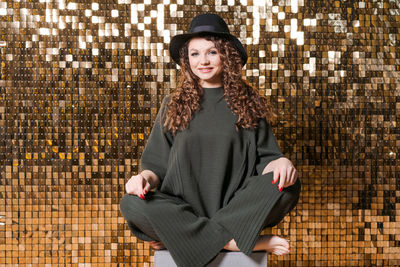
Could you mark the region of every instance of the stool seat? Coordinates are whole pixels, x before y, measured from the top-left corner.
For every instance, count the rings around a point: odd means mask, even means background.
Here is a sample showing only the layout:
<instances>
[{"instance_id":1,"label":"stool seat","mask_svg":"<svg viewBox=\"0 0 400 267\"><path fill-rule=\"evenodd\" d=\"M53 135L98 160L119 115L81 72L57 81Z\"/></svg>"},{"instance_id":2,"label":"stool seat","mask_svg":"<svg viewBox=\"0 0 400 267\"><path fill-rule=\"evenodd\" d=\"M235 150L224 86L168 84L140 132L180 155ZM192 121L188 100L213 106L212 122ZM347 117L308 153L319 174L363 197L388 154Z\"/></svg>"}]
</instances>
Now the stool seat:
<instances>
[{"instance_id":1,"label":"stool seat","mask_svg":"<svg viewBox=\"0 0 400 267\"><path fill-rule=\"evenodd\" d=\"M248 256L241 252L221 251L206 267L267 267L267 256L266 252L254 252L249 256ZM168 250L157 250L154 254L154 267L176 267L176 265Z\"/></svg>"}]
</instances>

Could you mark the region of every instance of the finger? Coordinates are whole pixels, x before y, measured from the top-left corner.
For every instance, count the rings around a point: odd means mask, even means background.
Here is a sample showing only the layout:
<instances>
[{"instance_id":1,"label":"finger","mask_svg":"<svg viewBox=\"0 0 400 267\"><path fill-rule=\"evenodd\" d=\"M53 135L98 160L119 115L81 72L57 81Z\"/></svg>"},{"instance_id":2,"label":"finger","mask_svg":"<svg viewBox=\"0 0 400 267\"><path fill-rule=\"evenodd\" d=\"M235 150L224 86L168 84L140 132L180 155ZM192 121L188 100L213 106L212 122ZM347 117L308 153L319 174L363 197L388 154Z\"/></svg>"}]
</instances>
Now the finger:
<instances>
[{"instance_id":1,"label":"finger","mask_svg":"<svg viewBox=\"0 0 400 267\"><path fill-rule=\"evenodd\" d=\"M150 184L146 179L146 183L143 189L143 193L144 195L147 194L148 190L149 192L151 187Z\"/></svg>"},{"instance_id":2,"label":"finger","mask_svg":"<svg viewBox=\"0 0 400 267\"><path fill-rule=\"evenodd\" d=\"M141 190L143 193L144 194L145 194L144 191L147 190L146 192L149 191L149 183L148 181L143 175L139 174L141 178Z\"/></svg>"},{"instance_id":3,"label":"finger","mask_svg":"<svg viewBox=\"0 0 400 267\"><path fill-rule=\"evenodd\" d=\"M138 174L136 180L135 178L136 195L140 197L141 199L145 199L144 194L144 185L146 180L145 179L141 174Z\"/></svg>"},{"instance_id":4,"label":"finger","mask_svg":"<svg viewBox=\"0 0 400 267\"><path fill-rule=\"evenodd\" d=\"M290 167L287 174L287 180L284 186L287 187L292 185L293 183L294 168L292 167Z\"/></svg>"},{"instance_id":5,"label":"finger","mask_svg":"<svg viewBox=\"0 0 400 267\"><path fill-rule=\"evenodd\" d=\"M277 170L273 172L273 179L272 183L274 184L278 181L279 175L280 174L278 170Z\"/></svg>"},{"instance_id":6,"label":"finger","mask_svg":"<svg viewBox=\"0 0 400 267\"><path fill-rule=\"evenodd\" d=\"M138 192L144 191L143 190L144 185L143 181L144 179L142 175L140 174L139 174L135 177L136 178L132 180L134 183Z\"/></svg>"},{"instance_id":7,"label":"finger","mask_svg":"<svg viewBox=\"0 0 400 267\"><path fill-rule=\"evenodd\" d=\"M280 174L280 178L279 185L278 184L279 191L282 191L284 187L285 183L287 179L287 176L286 169L283 169Z\"/></svg>"},{"instance_id":8,"label":"finger","mask_svg":"<svg viewBox=\"0 0 400 267\"><path fill-rule=\"evenodd\" d=\"M295 183L297 179L297 170L294 168L291 179L291 183L292 185L295 184Z\"/></svg>"}]
</instances>

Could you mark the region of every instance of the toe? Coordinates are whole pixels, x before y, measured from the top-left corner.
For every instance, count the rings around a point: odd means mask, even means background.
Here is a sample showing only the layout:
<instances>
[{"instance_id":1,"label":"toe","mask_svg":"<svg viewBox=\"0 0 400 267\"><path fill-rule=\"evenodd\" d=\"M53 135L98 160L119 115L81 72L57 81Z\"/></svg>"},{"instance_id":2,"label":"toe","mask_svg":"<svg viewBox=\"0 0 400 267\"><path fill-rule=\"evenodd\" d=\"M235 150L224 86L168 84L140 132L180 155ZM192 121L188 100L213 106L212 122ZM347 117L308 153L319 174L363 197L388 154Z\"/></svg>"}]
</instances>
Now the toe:
<instances>
[{"instance_id":1,"label":"toe","mask_svg":"<svg viewBox=\"0 0 400 267\"><path fill-rule=\"evenodd\" d=\"M279 247L275 247L272 253L276 255L284 255L289 253L289 250L282 246L277 246Z\"/></svg>"}]
</instances>

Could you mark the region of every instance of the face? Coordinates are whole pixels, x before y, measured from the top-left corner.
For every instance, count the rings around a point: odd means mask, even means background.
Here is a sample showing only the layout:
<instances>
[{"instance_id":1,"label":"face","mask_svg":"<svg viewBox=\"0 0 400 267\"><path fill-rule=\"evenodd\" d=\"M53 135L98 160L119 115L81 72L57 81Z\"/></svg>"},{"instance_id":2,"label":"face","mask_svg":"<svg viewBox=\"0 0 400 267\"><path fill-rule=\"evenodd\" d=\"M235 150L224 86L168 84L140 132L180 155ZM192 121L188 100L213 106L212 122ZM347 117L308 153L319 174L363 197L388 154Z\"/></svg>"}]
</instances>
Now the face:
<instances>
[{"instance_id":1,"label":"face","mask_svg":"<svg viewBox=\"0 0 400 267\"><path fill-rule=\"evenodd\" d=\"M222 72L223 68L219 53L212 41L209 41L204 38L197 37L190 40L188 47L188 52L190 67L193 73L200 78L200 85L205 88L210 88L222 86Z\"/></svg>"}]
</instances>

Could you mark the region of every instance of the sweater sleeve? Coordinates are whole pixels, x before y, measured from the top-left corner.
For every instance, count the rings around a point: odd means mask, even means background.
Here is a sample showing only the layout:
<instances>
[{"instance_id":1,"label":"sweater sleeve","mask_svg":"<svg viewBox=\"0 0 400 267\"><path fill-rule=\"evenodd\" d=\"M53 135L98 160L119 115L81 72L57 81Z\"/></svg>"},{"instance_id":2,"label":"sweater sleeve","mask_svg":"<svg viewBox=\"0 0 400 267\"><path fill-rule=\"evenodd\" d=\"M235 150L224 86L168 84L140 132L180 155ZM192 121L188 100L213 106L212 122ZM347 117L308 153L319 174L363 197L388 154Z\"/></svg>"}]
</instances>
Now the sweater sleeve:
<instances>
[{"instance_id":1,"label":"sweater sleeve","mask_svg":"<svg viewBox=\"0 0 400 267\"><path fill-rule=\"evenodd\" d=\"M272 129L269 123L267 123L265 119L261 119L258 126L257 131L257 151L256 170L258 175L261 175L265 167L272 161L284 156L280 149L272 131Z\"/></svg>"},{"instance_id":2,"label":"sweater sleeve","mask_svg":"<svg viewBox=\"0 0 400 267\"><path fill-rule=\"evenodd\" d=\"M158 177L161 183L163 180L167 170L168 161L171 148L173 142L173 138L171 132L164 132L163 130L164 128L162 124L165 112L166 112L166 104L169 99L169 96L166 96L163 100L160 108L158 112L152 129L150 135L146 144L140 160L140 172L144 170L150 170L154 172Z\"/></svg>"}]
</instances>

